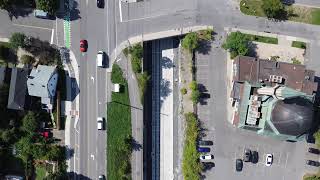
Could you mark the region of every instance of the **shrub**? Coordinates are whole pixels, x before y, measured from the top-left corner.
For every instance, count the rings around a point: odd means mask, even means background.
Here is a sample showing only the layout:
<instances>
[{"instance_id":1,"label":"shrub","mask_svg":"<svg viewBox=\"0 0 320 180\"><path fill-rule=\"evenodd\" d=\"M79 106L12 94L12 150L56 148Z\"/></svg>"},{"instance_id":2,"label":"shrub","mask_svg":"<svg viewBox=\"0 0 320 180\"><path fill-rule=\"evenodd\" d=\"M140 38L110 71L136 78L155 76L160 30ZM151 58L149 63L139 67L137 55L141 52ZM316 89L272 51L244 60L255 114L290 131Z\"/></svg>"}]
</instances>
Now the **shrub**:
<instances>
[{"instance_id":1,"label":"shrub","mask_svg":"<svg viewBox=\"0 0 320 180\"><path fill-rule=\"evenodd\" d=\"M197 82L196 81L192 81L189 85L189 87L192 91L197 90Z\"/></svg>"},{"instance_id":2,"label":"shrub","mask_svg":"<svg viewBox=\"0 0 320 180\"><path fill-rule=\"evenodd\" d=\"M191 93L191 99L194 104L198 103L199 102L200 94L199 90L193 90Z\"/></svg>"},{"instance_id":3,"label":"shrub","mask_svg":"<svg viewBox=\"0 0 320 180\"><path fill-rule=\"evenodd\" d=\"M296 58L295 57L291 59L292 63L295 64L300 65L301 63L301 61L300 61Z\"/></svg>"},{"instance_id":4,"label":"shrub","mask_svg":"<svg viewBox=\"0 0 320 180\"><path fill-rule=\"evenodd\" d=\"M12 48L17 49L20 47L23 47L21 48L25 47L25 42L26 36L24 34L20 33L13 33L10 38L9 42L10 42Z\"/></svg>"},{"instance_id":5,"label":"shrub","mask_svg":"<svg viewBox=\"0 0 320 180\"><path fill-rule=\"evenodd\" d=\"M188 94L187 93L187 89L185 88L181 88L180 91L182 95Z\"/></svg>"},{"instance_id":6,"label":"shrub","mask_svg":"<svg viewBox=\"0 0 320 180\"><path fill-rule=\"evenodd\" d=\"M212 37L213 33L213 29L211 29L207 28L209 29L199 31L199 38L204 40L209 41L213 39L213 35Z\"/></svg>"},{"instance_id":7,"label":"shrub","mask_svg":"<svg viewBox=\"0 0 320 180\"><path fill-rule=\"evenodd\" d=\"M316 145L320 148L320 130L319 130L312 135L314 136Z\"/></svg>"},{"instance_id":8,"label":"shrub","mask_svg":"<svg viewBox=\"0 0 320 180\"><path fill-rule=\"evenodd\" d=\"M144 101L144 96L147 86L148 80L149 82L150 76L147 72L142 73L144 74L137 74L138 86L139 86L140 94L140 95L141 98L140 98L142 105Z\"/></svg>"},{"instance_id":9,"label":"shrub","mask_svg":"<svg viewBox=\"0 0 320 180\"><path fill-rule=\"evenodd\" d=\"M134 57L133 56L131 61L132 63L132 69L134 73L140 73L141 71L141 60L137 58Z\"/></svg>"},{"instance_id":10,"label":"shrub","mask_svg":"<svg viewBox=\"0 0 320 180\"><path fill-rule=\"evenodd\" d=\"M35 60L32 56L26 55L22 55L20 59L23 64L32 64L36 61Z\"/></svg>"},{"instance_id":11,"label":"shrub","mask_svg":"<svg viewBox=\"0 0 320 180\"><path fill-rule=\"evenodd\" d=\"M231 59L239 55L247 55L249 51L249 42L248 37L244 34L238 31L236 32L232 32L227 38L225 42L222 46L225 49L229 50L231 54Z\"/></svg>"},{"instance_id":12,"label":"shrub","mask_svg":"<svg viewBox=\"0 0 320 180\"><path fill-rule=\"evenodd\" d=\"M130 53L133 58L142 59L143 55L143 48L140 43L136 43L138 44L133 45L129 50Z\"/></svg>"}]
</instances>

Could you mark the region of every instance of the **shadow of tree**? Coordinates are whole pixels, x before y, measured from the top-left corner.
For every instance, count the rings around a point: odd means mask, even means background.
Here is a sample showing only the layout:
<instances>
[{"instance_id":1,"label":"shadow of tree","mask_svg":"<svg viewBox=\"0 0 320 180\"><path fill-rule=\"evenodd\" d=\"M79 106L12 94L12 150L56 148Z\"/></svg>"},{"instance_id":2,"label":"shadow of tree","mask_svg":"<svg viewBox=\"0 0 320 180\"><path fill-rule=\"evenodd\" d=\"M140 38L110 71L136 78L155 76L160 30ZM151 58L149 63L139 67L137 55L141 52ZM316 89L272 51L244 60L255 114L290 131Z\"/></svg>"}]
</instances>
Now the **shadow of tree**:
<instances>
[{"instance_id":1,"label":"shadow of tree","mask_svg":"<svg viewBox=\"0 0 320 180\"><path fill-rule=\"evenodd\" d=\"M197 52L201 54L207 55L211 50L212 44L211 46L211 41L203 40L202 39L199 43L199 48L197 48Z\"/></svg>"},{"instance_id":2,"label":"shadow of tree","mask_svg":"<svg viewBox=\"0 0 320 180\"><path fill-rule=\"evenodd\" d=\"M142 146L139 142L132 138L132 149L135 151L140 151L142 148Z\"/></svg>"},{"instance_id":3,"label":"shadow of tree","mask_svg":"<svg viewBox=\"0 0 320 180\"><path fill-rule=\"evenodd\" d=\"M165 99L169 96L172 91L172 89L170 89L170 81L164 80L166 79L161 79L160 86L160 108L162 104Z\"/></svg>"},{"instance_id":4,"label":"shadow of tree","mask_svg":"<svg viewBox=\"0 0 320 180\"><path fill-rule=\"evenodd\" d=\"M8 15L11 21L13 18L18 19L20 17L25 17L29 16L33 11L33 8L29 8L15 7L9 7L11 8L7 9Z\"/></svg>"},{"instance_id":5,"label":"shadow of tree","mask_svg":"<svg viewBox=\"0 0 320 180\"><path fill-rule=\"evenodd\" d=\"M173 68L174 66L175 68L174 62L173 64L172 60L167 57L163 57L161 62L162 68L169 69Z\"/></svg>"}]
</instances>

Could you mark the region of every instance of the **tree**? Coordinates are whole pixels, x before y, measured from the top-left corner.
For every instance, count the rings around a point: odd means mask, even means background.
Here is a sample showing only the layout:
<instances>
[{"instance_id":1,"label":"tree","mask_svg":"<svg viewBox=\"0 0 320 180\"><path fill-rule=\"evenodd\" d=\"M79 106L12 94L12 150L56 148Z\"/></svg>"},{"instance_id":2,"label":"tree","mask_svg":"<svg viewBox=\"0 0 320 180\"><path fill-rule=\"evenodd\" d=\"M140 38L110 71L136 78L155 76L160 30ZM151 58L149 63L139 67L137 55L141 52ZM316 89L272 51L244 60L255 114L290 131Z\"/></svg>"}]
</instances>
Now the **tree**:
<instances>
[{"instance_id":1,"label":"tree","mask_svg":"<svg viewBox=\"0 0 320 180\"><path fill-rule=\"evenodd\" d=\"M9 9L9 6L10 8L12 4L12 0L0 0L0 9L5 9L5 10Z\"/></svg>"},{"instance_id":2,"label":"tree","mask_svg":"<svg viewBox=\"0 0 320 180\"><path fill-rule=\"evenodd\" d=\"M32 64L36 61L35 60L32 56L28 55L22 55L20 59L23 64Z\"/></svg>"},{"instance_id":3,"label":"tree","mask_svg":"<svg viewBox=\"0 0 320 180\"><path fill-rule=\"evenodd\" d=\"M320 130L319 130L312 135L314 136L316 145L320 148Z\"/></svg>"},{"instance_id":4,"label":"tree","mask_svg":"<svg viewBox=\"0 0 320 180\"><path fill-rule=\"evenodd\" d=\"M61 161L65 159L65 147L55 145L51 145L53 146L50 146L46 154L46 159L54 161Z\"/></svg>"},{"instance_id":5,"label":"tree","mask_svg":"<svg viewBox=\"0 0 320 180\"><path fill-rule=\"evenodd\" d=\"M235 57L239 55L247 55L249 50L249 42L248 37L244 34L238 31L237 32L233 32L227 37L226 41L222 46L224 49L228 49L229 50L231 54L231 58L233 59Z\"/></svg>"},{"instance_id":6,"label":"tree","mask_svg":"<svg viewBox=\"0 0 320 180\"><path fill-rule=\"evenodd\" d=\"M24 117L22 121L23 121L23 125L22 126L23 130L24 130L30 134L34 134L38 128L39 124L39 122L38 121L35 113L31 111L29 111Z\"/></svg>"},{"instance_id":7,"label":"tree","mask_svg":"<svg viewBox=\"0 0 320 180\"><path fill-rule=\"evenodd\" d=\"M33 149L32 138L29 136L25 136L23 137L16 143L16 147L19 155L21 156L25 163L26 161L27 163L28 158L32 155Z\"/></svg>"},{"instance_id":8,"label":"tree","mask_svg":"<svg viewBox=\"0 0 320 180\"><path fill-rule=\"evenodd\" d=\"M18 49L20 47L25 47L25 42L26 36L24 34L20 33L13 33L10 38L9 41L11 45L14 49Z\"/></svg>"},{"instance_id":9,"label":"tree","mask_svg":"<svg viewBox=\"0 0 320 180\"><path fill-rule=\"evenodd\" d=\"M51 15L55 15L59 7L58 0L36 0L36 5L37 9L43 10L44 11L50 14Z\"/></svg>"},{"instance_id":10,"label":"tree","mask_svg":"<svg viewBox=\"0 0 320 180\"><path fill-rule=\"evenodd\" d=\"M262 8L264 12L268 18L277 18L275 19L281 18L284 14L285 16L285 8L281 1L282 0L263 0L262 7Z\"/></svg>"},{"instance_id":11,"label":"tree","mask_svg":"<svg viewBox=\"0 0 320 180\"><path fill-rule=\"evenodd\" d=\"M192 32L188 34L183 38L182 43L182 47L185 49L190 51L191 52L195 50L197 47L198 49L199 43L199 39L196 33L194 32Z\"/></svg>"}]
</instances>

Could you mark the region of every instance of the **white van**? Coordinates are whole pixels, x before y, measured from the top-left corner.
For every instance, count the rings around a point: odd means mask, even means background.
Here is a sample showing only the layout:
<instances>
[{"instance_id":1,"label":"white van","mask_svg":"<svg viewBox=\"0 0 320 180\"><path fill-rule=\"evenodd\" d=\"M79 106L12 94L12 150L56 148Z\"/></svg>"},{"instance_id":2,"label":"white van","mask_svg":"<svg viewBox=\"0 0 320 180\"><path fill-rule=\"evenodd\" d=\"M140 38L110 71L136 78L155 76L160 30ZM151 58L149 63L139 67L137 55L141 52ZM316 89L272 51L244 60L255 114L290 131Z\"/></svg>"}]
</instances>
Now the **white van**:
<instances>
[{"instance_id":1,"label":"white van","mask_svg":"<svg viewBox=\"0 0 320 180\"><path fill-rule=\"evenodd\" d=\"M97 120L97 129L99 130L103 130L104 129L103 125L104 123L103 122L103 118L102 117L98 117Z\"/></svg>"},{"instance_id":2,"label":"white van","mask_svg":"<svg viewBox=\"0 0 320 180\"><path fill-rule=\"evenodd\" d=\"M100 67L104 67L104 52L103 51L99 51L97 55L97 66Z\"/></svg>"}]
</instances>

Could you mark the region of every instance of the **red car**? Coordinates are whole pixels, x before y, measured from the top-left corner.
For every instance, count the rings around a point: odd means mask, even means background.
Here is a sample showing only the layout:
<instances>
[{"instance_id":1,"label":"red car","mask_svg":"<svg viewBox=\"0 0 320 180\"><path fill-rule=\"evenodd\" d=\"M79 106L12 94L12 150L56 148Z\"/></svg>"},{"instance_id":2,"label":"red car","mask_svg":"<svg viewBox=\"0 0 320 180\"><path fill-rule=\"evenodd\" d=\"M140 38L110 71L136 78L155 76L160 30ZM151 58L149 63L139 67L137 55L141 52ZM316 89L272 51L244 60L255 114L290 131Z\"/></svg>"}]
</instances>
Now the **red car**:
<instances>
[{"instance_id":1,"label":"red car","mask_svg":"<svg viewBox=\"0 0 320 180\"><path fill-rule=\"evenodd\" d=\"M88 43L87 45L87 40L81 40L80 43L80 51L82 52L86 52L87 51Z\"/></svg>"}]
</instances>

